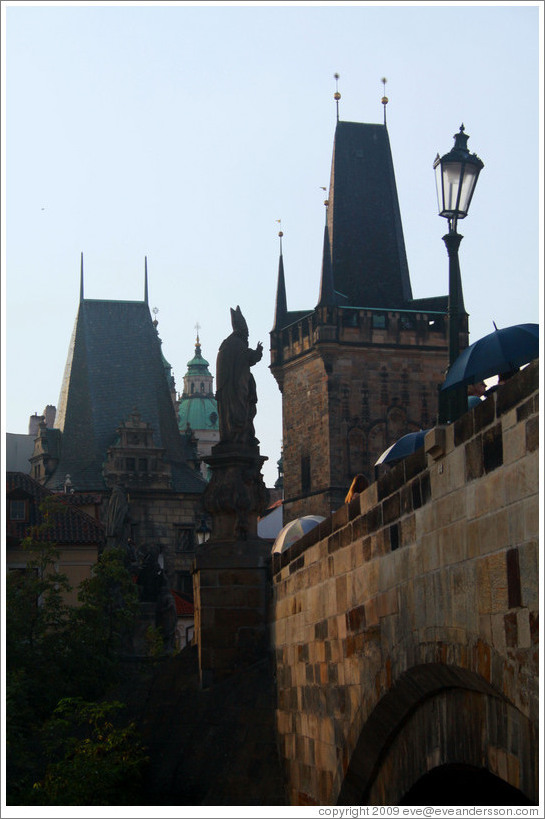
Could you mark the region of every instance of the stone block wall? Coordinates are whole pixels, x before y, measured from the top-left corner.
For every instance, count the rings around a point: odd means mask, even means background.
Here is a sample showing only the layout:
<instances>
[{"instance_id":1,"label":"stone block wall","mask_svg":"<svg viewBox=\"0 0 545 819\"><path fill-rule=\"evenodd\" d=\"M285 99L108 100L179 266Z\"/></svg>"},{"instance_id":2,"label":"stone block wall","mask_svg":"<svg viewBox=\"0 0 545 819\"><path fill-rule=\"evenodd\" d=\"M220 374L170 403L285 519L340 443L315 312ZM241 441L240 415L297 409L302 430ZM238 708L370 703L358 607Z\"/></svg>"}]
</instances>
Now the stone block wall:
<instances>
[{"instance_id":1,"label":"stone block wall","mask_svg":"<svg viewBox=\"0 0 545 819\"><path fill-rule=\"evenodd\" d=\"M271 368L281 388L283 400L284 515L286 521L308 514L328 515L342 503L355 475L361 473L372 481L375 461L388 446L407 432L433 426L437 417L437 385L443 381L447 352L443 316L386 311L380 315L385 327L376 327L376 311L335 309L324 326L315 315L304 318L272 338Z\"/></svg>"},{"instance_id":2,"label":"stone block wall","mask_svg":"<svg viewBox=\"0 0 545 819\"><path fill-rule=\"evenodd\" d=\"M457 731L419 757L423 769L458 760L486 768L531 798L537 798L537 745L538 693L538 424L538 365L536 361L453 425L435 428L427 435L425 448L411 456L273 560L274 599L273 632L278 688L277 728L291 804L374 804L395 803L414 783L415 770L386 777L391 791L385 792L379 769L393 771L394 737L406 740L403 731L423 702L458 689L478 693L465 698L482 728L479 740L463 743L463 732ZM500 737L495 726L501 712L508 728Z\"/></svg>"}]
</instances>

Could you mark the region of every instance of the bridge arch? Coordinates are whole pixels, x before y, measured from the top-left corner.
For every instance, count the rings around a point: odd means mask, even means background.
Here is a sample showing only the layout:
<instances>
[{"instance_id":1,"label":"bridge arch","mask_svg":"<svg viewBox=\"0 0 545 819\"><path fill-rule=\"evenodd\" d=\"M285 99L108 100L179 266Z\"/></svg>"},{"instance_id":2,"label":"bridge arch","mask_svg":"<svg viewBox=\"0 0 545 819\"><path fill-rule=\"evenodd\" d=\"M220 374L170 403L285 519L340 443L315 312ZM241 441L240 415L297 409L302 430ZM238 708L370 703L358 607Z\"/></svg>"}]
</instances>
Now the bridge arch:
<instances>
[{"instance_id":1,"label":"bridge arch","mask_svg":"<svg viewBox=\"0 0 545 819\"><path fill-rule=\"evenodd\" d=\"M537 735L533 723L477 673L460 667L431 663L416 666L404 672L377 704L362 729L344 777L337 805L360 805L432 804L438 793L437 784L443 782L443 797L452 801L440 801L435 804L480 804L475 800L475 790L483 787L482 804L494 804L494 792L499 800L496 804L538 804ZM460 801L454 802L444 783L456 783L472 787L471 795L460 790ZM501 801L509 793L516 802ZM424 802L404 801L424 798Z\"/></svg>"}]
</instances>

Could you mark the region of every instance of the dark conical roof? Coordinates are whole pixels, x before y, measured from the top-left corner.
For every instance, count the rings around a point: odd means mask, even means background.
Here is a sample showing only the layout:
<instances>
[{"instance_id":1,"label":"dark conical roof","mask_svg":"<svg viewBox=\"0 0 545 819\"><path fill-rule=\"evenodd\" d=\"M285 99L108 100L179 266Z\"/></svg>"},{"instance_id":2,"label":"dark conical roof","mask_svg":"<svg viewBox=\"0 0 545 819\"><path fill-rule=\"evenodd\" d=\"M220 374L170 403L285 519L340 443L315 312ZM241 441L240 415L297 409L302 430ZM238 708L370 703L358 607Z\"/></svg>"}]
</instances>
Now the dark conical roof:
<instances>
[{"instance_id":1,"label":"dark conical roof","mask_svg":"<svg viewBox=\"0 0 545 819\"><path fill-rule=\"evenodd\" d=\"M158 337L146 302L83 300L80 304L70 345L55 425L62 433L60 462L50 483L57 483L68 472L77 490L103 488L102 467L108 447L114 443L118 428L136 408L143 421L152 426L155 445L165 449L165 459L173 465L173 487L179 491L200 492L204 488L200 478L187 464L183 438L179 433Z\"/></svg>"},{"instance_id":2,"label":"dark conical roof","mask_svg":"<svg viewBox=\"0 0 545 819\"><path fill-rule=\"evenodd\" d=\"M322 272L318 307L330 306L334 305L336 301L334 286L333 274L331 262L331 253L329 237L329 229L326 221L324 232L323 255L322 268Z\"/></svg>"},{"instance_id":3,"label":"dark conical roof","mask_svg":"<svg viewBox=\"0 0 545 819\"><path fill-rule=\"evenodd\" d=\"M336 126L330 183L328 217L329 233L335 289L347 297L346 304L352 306L394 308L410 300L412 296L388 132L384 125L357 123L339 121Z\"/></svg>"},{"instance_id":4,"label":"dark conical roof","mask_svg":"<svg viewBox=\"0 0 545 819\"><path fill-rule=\"evenodd\" d=\"M285 325L287 312L287 301L285 281L283 260L282 247L280 245L280 250L278 274L277 286L276 303L274 325L274 329L278 329Z\"/></svg>"}]
</instances>

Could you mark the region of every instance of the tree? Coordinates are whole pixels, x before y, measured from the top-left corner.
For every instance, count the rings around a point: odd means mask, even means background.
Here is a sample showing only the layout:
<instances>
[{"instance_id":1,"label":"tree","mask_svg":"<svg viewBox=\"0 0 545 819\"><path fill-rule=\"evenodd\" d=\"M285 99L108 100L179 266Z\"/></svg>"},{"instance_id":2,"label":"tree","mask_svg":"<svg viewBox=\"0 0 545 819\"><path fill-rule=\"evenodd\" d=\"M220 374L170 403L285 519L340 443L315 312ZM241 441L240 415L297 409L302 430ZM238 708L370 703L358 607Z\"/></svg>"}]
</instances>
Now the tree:
<instances>
[{"instance_id":1,"label":"tree","mask_svg":"<svg viewBox=\"0 0 545 819\"><path fill-rule=\"evenodd\" d=\"M40 781L45 789L45 772L52 737L67 715L69 706L65 704L59 713L60 702L81 704L73 707L70 725L77 725L80 712L89 715L91 707L103 708L103 729L108 712L108 704L95 702L106 697L108 687L117 680L120 653L128 649L138 605L138 590L125 566L123 549L106 549L93 568L92 576L79 586L79 606L68 606L64 601L64 593L70 589L67 578L56 570L59 554L50 537L54 516L67 508L56 498L49 498L41 505L42 523L32 528L23 543L28 559L25 572L10 572L7 579L6 622L6 683L7 777L10 804L36 804L33 784ZM96 755L122 753L123 743L132 741L132 731L125 727L115 728L122 734L96 730L88 739L94 746ZM82 752L91 747L89 743L77 753L77 765L91 764L92 754ZM53 782L62 774L52 768L46 791L53 793ZM67 760L58 758L58 765L67 764ZM130 770L123 768L123 777Z\"/></svg>"},{"instance_id":2,"label":"tree","mask_svg":"<svg viewBox=\"0 0 545 819\"><path fill-rule=\"evenodd\" d=\"M125 706L118 701L97 703L87 702L80 698L68 698L60 701L52 716L43 729L44 742L50 761L42 779L34 785L31 804L50 805L135 805L141 802L140 794L142 773L148 760L133 723L125 724L120 719Z\"/></svg>"}]
</instances>

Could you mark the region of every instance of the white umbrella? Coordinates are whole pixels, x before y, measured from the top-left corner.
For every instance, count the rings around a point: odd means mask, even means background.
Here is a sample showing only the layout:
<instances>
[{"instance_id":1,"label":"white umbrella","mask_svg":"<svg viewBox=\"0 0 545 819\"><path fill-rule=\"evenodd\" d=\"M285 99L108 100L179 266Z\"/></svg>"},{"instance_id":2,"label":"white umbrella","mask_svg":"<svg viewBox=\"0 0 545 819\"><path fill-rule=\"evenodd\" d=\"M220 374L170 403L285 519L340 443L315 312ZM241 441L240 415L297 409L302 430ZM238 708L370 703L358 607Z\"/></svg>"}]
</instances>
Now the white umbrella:
<instances>
[{"instance_id":1,"label":"white umbrella","mask_svg":"<svg viewBox=\"0 0 545 819\"><path fill-rule=\"evenodd\" d=\"M273 554L280 553L284 551L297 540L325 519L324 517L316 515L308 515L294 520L284 526L277 536L272 549Z\"/></svg>"}]
</instances>

